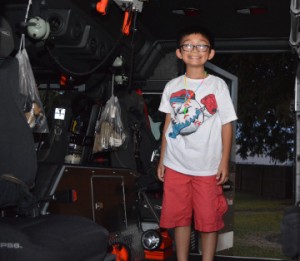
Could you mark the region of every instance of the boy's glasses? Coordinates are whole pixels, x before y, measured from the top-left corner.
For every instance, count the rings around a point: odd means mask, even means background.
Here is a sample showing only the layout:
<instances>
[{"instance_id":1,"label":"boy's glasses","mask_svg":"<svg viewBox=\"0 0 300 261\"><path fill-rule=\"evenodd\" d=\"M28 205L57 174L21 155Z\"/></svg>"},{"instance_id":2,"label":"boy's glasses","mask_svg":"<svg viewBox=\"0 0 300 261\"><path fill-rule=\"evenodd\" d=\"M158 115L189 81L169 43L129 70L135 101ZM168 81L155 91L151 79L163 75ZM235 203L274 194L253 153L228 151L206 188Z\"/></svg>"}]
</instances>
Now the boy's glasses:
<instances>
[{"instance_id":1,"label":"boy's glasses","mask_svg":"<svg viewBox=\"0 0 300 261\"><path fill-rule=\"evenodd\" d=\"M208 51L210 47L209 45L201 44L197 45L189 44L184 44L179 47L184 51L190 52L194 50L195 47L198 52L204 52Z\"/></svg>"}]
</instances>

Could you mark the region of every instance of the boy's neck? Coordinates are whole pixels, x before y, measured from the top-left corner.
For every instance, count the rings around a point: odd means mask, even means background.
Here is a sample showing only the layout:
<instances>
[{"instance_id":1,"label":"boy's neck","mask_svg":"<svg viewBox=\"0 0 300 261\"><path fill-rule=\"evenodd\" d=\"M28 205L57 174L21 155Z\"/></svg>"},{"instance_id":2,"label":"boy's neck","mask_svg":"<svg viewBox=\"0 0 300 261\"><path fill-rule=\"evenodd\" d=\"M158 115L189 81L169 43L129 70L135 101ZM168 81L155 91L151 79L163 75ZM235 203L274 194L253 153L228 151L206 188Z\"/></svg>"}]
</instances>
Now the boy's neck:
<instances>
[{"instance_id":1,"label":"boy's neck","mask_svg":"<svg viewBox=\"0 0 300 261\"><path fill-rule=\"evenodd\" d=\"M206 73L204 66L203 68L199 69L201 68L191 68L186 70L186 77L193 79L203 79L207 77L207 71Z\"/></svg>"}]
</instances>

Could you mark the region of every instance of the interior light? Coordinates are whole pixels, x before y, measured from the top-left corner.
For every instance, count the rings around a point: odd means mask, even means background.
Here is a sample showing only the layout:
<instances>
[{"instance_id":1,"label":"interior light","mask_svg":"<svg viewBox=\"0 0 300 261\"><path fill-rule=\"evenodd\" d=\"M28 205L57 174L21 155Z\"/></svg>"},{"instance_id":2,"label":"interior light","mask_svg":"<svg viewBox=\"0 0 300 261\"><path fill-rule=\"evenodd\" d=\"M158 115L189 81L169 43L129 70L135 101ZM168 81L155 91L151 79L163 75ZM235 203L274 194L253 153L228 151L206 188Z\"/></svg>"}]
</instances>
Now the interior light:
<instances>
[{"instance_id":1,"label":"interior light","mask_svg":"<svg viewBox=\"0 0 300 261\"><path fill-rule=\"evenodd\" d=\"M177 9L173 9L172 12L174 14L180 15L191 16L189 17L194 16L199 16L200 14L200 10L198 8L188 7L187 8Z\"/></svg>"},{"instance_id":2,"label":"interior light","mask_svg":"<svg viewBox=\"0 0 300 261\"><path fill-rule=\"evenodd\" d=\"M253 15L266 14L268 10L267 9L267 8L260 6L249 6L251 7L240 8L242 9L238 9L235 11L239 14L248 15Z\"/></svg>"}]
</instances>

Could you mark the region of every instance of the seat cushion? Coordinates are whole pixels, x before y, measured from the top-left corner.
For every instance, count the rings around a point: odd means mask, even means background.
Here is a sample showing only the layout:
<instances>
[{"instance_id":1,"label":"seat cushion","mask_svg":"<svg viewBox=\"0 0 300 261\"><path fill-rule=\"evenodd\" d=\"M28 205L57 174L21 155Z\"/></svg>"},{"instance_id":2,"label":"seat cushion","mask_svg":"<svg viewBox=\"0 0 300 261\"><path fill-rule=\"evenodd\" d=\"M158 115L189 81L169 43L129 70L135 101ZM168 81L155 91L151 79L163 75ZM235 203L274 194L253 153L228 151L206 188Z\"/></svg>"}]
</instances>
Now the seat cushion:
<instances>
[{"instance_id":1,"label":"seat cushion","mask_svg":"<svg viewBox=\"0 0 300 261\"><path fill-rule=\"evenodd\" d=\"M0 260L27 261L77 261L85 261L104 260L107 252L108 236L108 231L101 226L96 224L91 220L81 217L56 215L52 215L41 216L33 218L0 218Z\"/></svg>"}]
</instances>

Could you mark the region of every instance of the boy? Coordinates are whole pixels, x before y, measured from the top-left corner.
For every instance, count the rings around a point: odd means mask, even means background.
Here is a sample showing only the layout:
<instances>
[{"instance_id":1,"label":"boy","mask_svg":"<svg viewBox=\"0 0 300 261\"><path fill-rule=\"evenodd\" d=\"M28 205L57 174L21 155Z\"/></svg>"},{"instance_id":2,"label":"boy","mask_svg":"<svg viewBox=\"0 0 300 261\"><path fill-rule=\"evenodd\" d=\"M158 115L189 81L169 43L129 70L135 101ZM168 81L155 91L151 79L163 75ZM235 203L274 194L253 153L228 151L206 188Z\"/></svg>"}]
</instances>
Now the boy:
<instances>
[{"instance_id":1,"label":"boy","mask_svg":"<svg viewBox=\"0 0 300 261\"><path fill-rule=\"evenodd\" d=\"M176 56L186 64L186 73L168 82L165 87L159 109L166 114L161 149L161 156L157 171L158 178L164 182L164 192L160 226L164 228L175 228L175 238L177 261L188 261L192 217L194 221L195 229L201 232L202 252L202 261L212 261L215 255L217 240L217 233L224 225L222 217L227 210L227 203L222 190L222 186L229 178L229 162L233 131L231 122L237 118L227 86L222 79L212 75L208 75L205 70L205 63L213 58L215 54L213 38L208 31L200 27L190 27L182 31L177 42Z\"/></svg>"}]
</instances>

